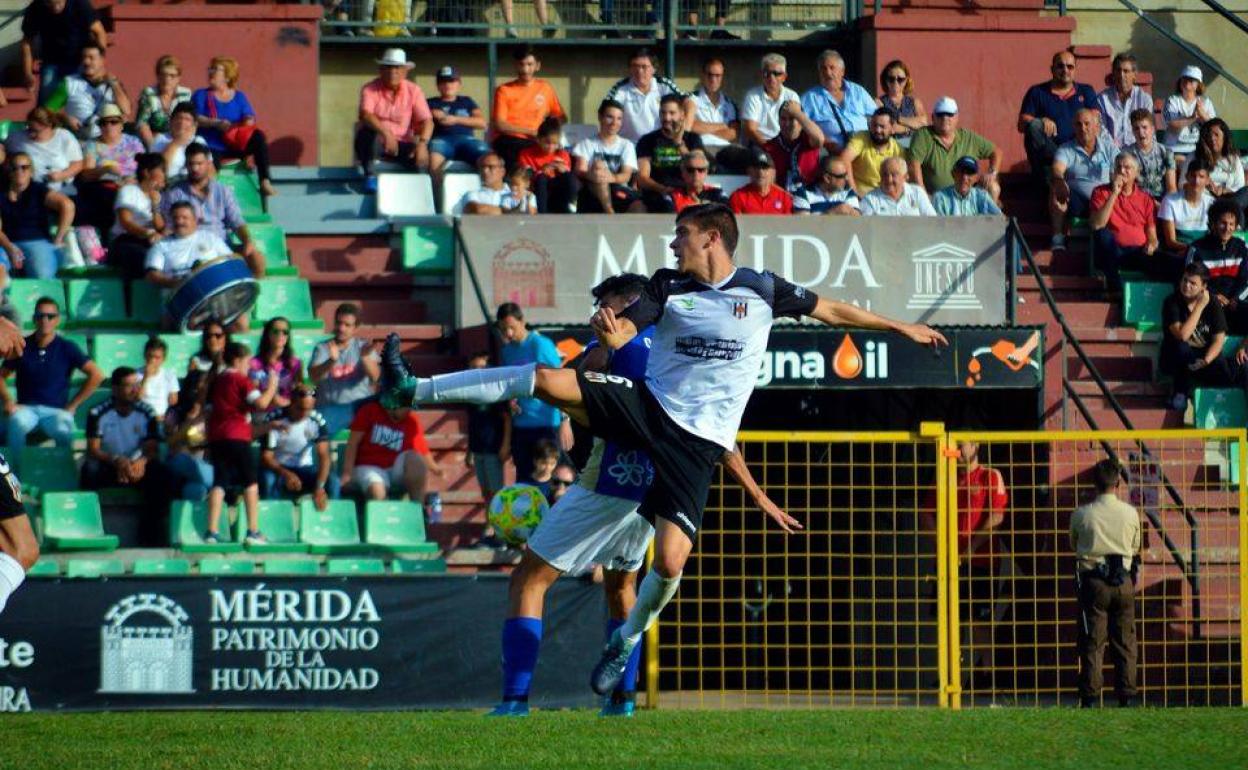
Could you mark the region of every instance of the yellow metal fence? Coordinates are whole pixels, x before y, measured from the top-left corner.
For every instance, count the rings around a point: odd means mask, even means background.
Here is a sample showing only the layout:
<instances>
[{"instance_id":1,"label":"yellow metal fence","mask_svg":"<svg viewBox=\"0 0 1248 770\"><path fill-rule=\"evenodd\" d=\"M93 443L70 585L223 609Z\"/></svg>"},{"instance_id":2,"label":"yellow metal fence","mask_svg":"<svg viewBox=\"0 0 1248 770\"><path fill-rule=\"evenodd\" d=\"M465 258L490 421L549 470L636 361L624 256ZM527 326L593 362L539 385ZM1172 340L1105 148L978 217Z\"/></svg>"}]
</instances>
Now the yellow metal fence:
<instances>
[{"instance_id":1,"label":"yellow metal fence","mask_svg":"<svg viewBox=\"0 0 1248 770\"><path fill-rule=\"evenodd\" d=\"M786 536L724 478L712 489L705 524L677 596L649 637L647 703L664 707L737 707L1057 705L1075 703L1078 668L1074 559L1069 542L1070 514L1093 496L1089 472L1098 460L1115 455L1129 473L1129 499L1142 516L1143 543L1136 607L1139 701L1146 705L1243 705L1245 696L1243 639L1248 576L1242 556L1248 548L1244 430L1096 432L945 432L940 425L925 425L919 433L742 433L744 458L772 498L806 525L803 533ZM1113 668L1106 654L1106 699L1113 699Z\"/></svg>"}]
</instances>

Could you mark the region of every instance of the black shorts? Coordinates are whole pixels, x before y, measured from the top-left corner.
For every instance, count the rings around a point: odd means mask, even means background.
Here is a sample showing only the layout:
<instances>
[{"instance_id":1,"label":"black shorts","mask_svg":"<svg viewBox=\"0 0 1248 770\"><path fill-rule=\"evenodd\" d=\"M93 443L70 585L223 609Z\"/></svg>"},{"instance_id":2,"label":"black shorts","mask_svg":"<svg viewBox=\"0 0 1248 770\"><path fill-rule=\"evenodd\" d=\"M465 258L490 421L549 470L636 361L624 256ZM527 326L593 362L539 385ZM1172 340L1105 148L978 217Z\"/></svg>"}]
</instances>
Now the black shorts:
<instances>
[{"instance_id":1,"label":"black shorts","mask_svg":"<svg viewBox=\"0 0 1248 770\"><path fill-rule=\"evenodd\" d=\"M690 433L676 424L662 408L643 382L595 372L578 372L577 376L591 431L596 435L630 448L646 451L655 468L654 480L638 511L652 523L657 517L672 521L693 540L701 527L703 514L715 469L726 450L715 443Z\"/></svg>"},{"instance_id":2,"label":"black shorts","mask_svg":"<svg viewBox=\"0 0 1248 770\"><path fill-rule=\"evenodd\" d=\"M22 501L21 484L4 457L0 454L0 520L15 518L26 514Z\"/></svg>"},{"instance_id":3,"label":"black shorts","mask_svg":"<svg viewBox=\"0 0 1248 770\"><path fill-rule=\"evenodd\" d=\"M213 487L220 487L229 492L241 491L250 486L258 483L257 462L251 451L251 442L236 440L211 441L208 446L209 454L214 473Z\"/></svg>"}]
</instances>

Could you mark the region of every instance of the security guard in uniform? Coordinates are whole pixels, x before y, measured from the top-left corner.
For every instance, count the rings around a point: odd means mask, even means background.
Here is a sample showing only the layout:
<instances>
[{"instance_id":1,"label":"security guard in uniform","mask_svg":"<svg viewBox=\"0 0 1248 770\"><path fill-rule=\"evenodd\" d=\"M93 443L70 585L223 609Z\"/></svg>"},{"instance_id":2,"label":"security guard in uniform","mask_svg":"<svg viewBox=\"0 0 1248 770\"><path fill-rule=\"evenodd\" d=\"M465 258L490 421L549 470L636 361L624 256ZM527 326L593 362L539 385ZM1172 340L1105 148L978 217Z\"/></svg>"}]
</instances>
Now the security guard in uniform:
<instances>
[{"instance_id":1,"label":"security guard in uniform","mask_svg":"<svg viewBox=\"0 0 1248 770\"><path fill-rule=\"evenodd\" d=\"M1078 599L1080 610L1079 640L1080 670L1078 686L1081 706L1086 708L1094 706L1102 687L1102 660L1107 638L1116 673L1115 686L1120 706L1129 706L1136 693L1137 645L1135 627L1135 587L1138 569L1137 555L1141 545L1141 527L1138 511L1116 495L1123 481L1121 468L1115 460L1105 459L1096 464L1093 474L1098 496L1094 501L1076 509L1071 520L1071 544L1076 556Z\"/></svg>"}]
</instances>

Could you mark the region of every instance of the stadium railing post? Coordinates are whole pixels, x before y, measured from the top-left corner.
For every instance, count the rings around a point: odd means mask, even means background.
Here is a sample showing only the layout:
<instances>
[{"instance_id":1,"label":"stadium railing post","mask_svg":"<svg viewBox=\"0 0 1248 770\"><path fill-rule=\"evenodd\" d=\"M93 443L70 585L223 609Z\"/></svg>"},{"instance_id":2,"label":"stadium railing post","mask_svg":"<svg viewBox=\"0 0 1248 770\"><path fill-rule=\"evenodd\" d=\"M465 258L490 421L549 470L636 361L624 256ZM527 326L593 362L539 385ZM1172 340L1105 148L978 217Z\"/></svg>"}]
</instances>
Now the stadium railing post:
<instances>
[{"instance_id":1,"label":"stadium railing post","mask_svg":"<svg viewBox=\"0 0 1248 770\"><path fill-rule=\"evenodd\" d=\"M646 631L645 642L646 709L656 709L658 705L659 691L659 622L657 621ZM647 570L651 567L654 556L654 544L652 539L647 549L646 564Z\"/></svg>"},{"instance_id":2,"label":"stadium railing post","mask_svg":"<svg viewBox=\"0 0 1248 770\"><path fill-rule=\"evenodd\" d=\"M935 482L936 561L937 601L937 649L939 690L938 705L942 708L949 708L949 670L950 662L949 625L949 614L946 596L948 589L948 572L945 533L947 526L947 491L949 483L945 468L948 443L944 423L921 423L920 434L926 438L933 438L936 443Z\"/></svg>"},{"instance_id":3,"label":"stadium railing post","mask_svg":"<svg viewBox=\"0 0 1248 770\"><path fill-rule=\"evenodd\" d=\"M942 505L938 511L939 564L943 570L945 583L943 587L941 607L945 614L946 678L942 686L946 691L947 706L960 711L962 694L961 679L961 635L959 611L959 582L958 578L959 556L958 539L957 448L946 433L942 438L943 446L938 458L938 476L943 487Z\"/></svg>"},{"instance_id":4,"label":"stadium railing post","mask_svg":"<svg viewBox=\"0 0 1248 770\"><path fill-rule=\"evenodd\" d=\"M1238 445L1238 504L1239 508L1238 515L1239 607L1240 629L1240 673L1241 707L1248 707L1248 444L1248 431L1241 429L1234 440Z\"/></svg>"}]
</instances>

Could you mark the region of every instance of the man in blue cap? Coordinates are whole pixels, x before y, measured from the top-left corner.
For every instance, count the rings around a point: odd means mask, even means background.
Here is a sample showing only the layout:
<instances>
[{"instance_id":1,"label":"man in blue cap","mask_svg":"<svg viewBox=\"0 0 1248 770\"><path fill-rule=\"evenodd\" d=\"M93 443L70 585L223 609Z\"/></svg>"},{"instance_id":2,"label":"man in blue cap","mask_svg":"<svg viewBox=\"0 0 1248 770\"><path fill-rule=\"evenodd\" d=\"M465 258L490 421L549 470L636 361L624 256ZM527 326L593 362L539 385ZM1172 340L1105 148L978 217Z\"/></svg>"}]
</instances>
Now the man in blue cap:
<instances>
[{"instance_id":1,"label":"man in blue cap","mask_svg":"<svg viewBox=\"0 0 1248 770\"><path fill-rule=\"evenodd\" d=\"M979 175L979 165L977 159L969 155L960 157L954 164L953 171L954 184L939 191L932 197L932 204L939 216L970 216L1001 215L1001 211L985 188L977 186Z\"/></svg>"}]
</instances>

